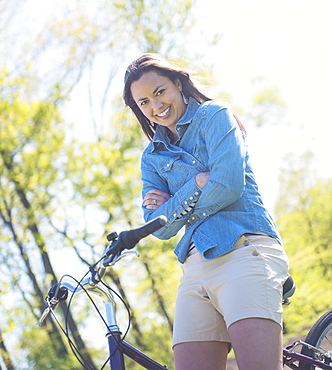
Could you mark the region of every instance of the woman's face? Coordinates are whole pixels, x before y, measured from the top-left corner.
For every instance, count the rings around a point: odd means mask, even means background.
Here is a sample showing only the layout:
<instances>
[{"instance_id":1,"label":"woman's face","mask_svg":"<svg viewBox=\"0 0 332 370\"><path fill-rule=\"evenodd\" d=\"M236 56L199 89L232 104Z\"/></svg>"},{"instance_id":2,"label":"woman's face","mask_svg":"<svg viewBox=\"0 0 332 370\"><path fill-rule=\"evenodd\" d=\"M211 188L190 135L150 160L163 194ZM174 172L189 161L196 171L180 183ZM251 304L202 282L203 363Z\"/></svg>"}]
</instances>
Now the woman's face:
<instances>
[{"instance_id":1,"label":"woman's face","mask_svg":"<svg viewBox=\"0 0 332 370\"><path fill-rule=\"evenodd\" d=\"M138 80L132 83L131 88L131 92L134 100L144 115L150 120L160 125L168 127L173 133L176 133L175 126L178 121L184 114L186 109L186 105L183 101L181 93L182 87L180 80L176 80L174 84L168 77L161 76L154 71L151 71L146 73Z\"/></svg>"}]
</instances>

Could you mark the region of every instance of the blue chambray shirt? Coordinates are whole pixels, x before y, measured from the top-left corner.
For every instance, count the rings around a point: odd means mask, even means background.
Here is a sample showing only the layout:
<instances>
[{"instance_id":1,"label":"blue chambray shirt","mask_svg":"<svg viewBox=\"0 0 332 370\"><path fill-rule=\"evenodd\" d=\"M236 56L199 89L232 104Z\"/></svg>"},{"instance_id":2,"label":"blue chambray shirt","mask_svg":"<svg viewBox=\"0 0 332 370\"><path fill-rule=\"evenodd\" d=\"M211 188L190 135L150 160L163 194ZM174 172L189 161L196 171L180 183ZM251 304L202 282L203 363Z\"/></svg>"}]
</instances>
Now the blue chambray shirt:
<instances>
[{"instance_id":1,"label":"blue chambray shirt","mask_svg":"<svg viewBox=\"0 0 332 370\"><path fill-rule=\"evenodd\" d=\"M158 189L173 196L156 210L149 210L143 207L145 222L164 214L168 221L164 227L153 234L160 239L168 239L176 235L183 226L186 230L174 251L181 263L186 260L189 245L192 241L200 253L207 259L212 259L227 253L233 248L240 236L246 233L264 233L282 242L274 222L264 205L259 192L249 160L245 138L230 110L217 101L208 101L200 104L190 97L186 112L175 126L181 140L175 145L171 144L168 135L169 129L158 125L154 137L142 154L141 167L143 187L142 192L143 198L150 189ZM210 171L210 181L202 190L196 185L195 177L198 173ZM196 201L194 208L183 216L180 214Z\"/></svg>"}]
</instances>

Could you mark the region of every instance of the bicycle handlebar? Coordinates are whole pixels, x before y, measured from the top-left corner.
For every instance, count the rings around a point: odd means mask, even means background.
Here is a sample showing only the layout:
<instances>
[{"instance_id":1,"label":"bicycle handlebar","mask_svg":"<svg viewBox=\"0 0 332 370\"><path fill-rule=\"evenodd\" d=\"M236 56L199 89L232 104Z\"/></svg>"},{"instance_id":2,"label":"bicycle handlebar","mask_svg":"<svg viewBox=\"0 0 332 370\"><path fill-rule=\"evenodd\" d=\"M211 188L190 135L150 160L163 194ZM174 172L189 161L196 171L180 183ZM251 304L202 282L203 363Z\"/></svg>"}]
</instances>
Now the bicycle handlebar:
<instances>
[{"instance_id":1,"label":"bicycle handlebar","mask_svg":"<svg viewBox=\"0 0 332 370\"><path fill-rule=\"evenodd\" d=\"M60 300L65 300L68 295L68 290L72 292L78 292L84 289L85 286L90 286L90 289L98 284L101 280L107 267L111 266L127 254L134 253L134 251L121 253L124 249L132 249L142 239L158 230L166 224L167 220L166 216L160 216L139 227L126 231L121 232L117 238L117 233L112 233L112 239L107 237L108 241L112 240L112 244L107 248L101 260L100 266L97 270L91 271L91 276L85 279L77 287L67 283L57 283L51 288L46 298L47 303L45 309L37 323L39 327L46 318L50 311L54 309Z\"/></svg>"}]
</instances>

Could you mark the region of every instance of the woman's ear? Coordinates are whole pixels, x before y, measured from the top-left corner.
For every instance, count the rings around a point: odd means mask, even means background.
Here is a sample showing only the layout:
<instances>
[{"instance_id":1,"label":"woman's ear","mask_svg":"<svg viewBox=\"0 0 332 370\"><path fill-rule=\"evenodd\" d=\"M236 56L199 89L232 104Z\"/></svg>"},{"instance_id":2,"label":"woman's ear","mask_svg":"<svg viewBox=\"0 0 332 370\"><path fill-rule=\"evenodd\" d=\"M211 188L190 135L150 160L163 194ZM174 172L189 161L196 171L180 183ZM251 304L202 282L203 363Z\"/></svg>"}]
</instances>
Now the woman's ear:
<instances>
[{"instance_id":1,"label":"woman's ear","mask_svg":"<svg viewBox=\"0 0 332 370\"><path fill-rule=\"evenodd\" d=\"M175 85L179 90L181 93L182 89L182 84L180 80L181 79L176 79L175 81Z\"/></svg>"}]
</instances>

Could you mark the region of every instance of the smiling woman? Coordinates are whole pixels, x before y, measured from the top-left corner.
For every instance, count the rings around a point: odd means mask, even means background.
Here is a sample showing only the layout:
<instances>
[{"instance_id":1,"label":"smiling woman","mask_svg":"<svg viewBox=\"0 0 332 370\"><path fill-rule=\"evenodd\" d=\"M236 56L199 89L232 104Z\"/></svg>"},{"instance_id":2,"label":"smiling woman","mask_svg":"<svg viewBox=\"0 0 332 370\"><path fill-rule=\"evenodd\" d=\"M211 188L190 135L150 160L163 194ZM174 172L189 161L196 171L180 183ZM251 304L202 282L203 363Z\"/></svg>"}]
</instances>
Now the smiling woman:
<instances>
[{"instance_id":1,"label":"smiling woman","mask_svg":"<svg viewBox=\"0 0 332 370\"><path fill-rule=\"evenodd\" d=\"M141 167L143 187L142 192L143 202L142 207L146 222L161 215L166 215L167 224L154 234L161 239L170 239L184 227L186 231L174 251L184 272L179 285L174 318L173 346L176 370L224 370L231 342L234 349L240 370L272 369L282 370L281 334L282 286L288 275L288 263L279 234L273 221L262 201L249 160L244 127L222 102L210 99L198 90L187 72L171 65L157 54L144 54L128 66L125 77L124 102L132 109L150 142L142 154ZM262 358L257 357L257 353L263 353ZM248 341L252 345L248 351Z\"/></svg>"}]
</instances>

